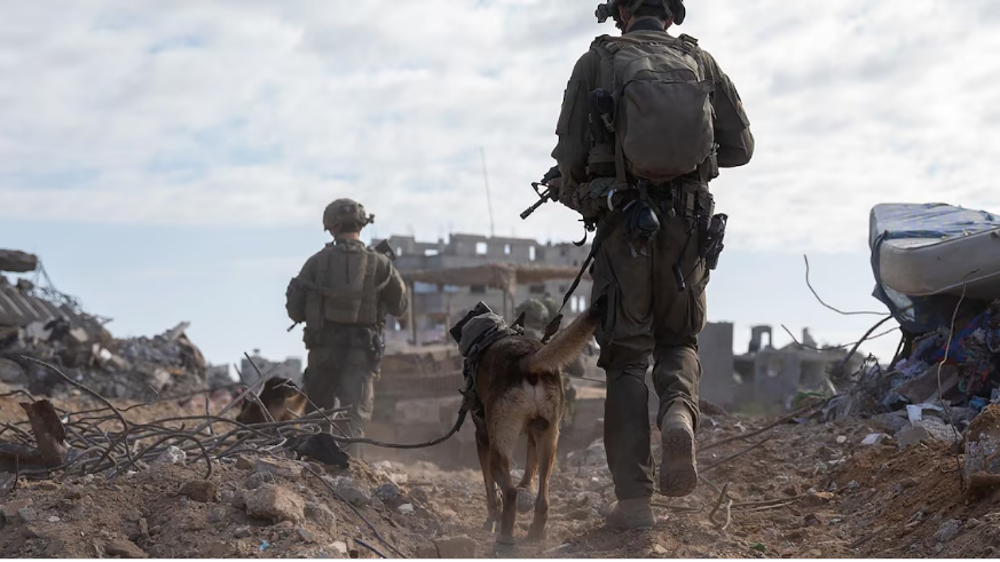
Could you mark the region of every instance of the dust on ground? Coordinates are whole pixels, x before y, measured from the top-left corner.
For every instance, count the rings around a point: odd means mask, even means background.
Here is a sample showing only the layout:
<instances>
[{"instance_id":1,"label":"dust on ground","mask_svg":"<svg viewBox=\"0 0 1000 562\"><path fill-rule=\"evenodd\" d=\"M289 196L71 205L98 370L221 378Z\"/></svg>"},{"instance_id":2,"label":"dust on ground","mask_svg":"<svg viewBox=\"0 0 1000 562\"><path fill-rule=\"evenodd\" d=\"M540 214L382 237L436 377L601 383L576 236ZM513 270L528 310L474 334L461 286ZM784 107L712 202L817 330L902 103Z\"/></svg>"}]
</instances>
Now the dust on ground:
<instances>
[{"instance_id":1,"label":"dust on ground","mask_svg":"<svg viewBox=\"0 0 1000 562\"><path fill-rule=\"evenodd\" d=\"M781 424L762 435L705 451L700 457L703 469L765 439L763 444L704 474L717 487L728 485L728 498L710 521L709 516L721 495L705 482L688 498L653 497L659 522L653 529L623 533L603 529L603 517L614 500L601 441L560 458L553 476L548 538L535 544L524 541L531 514L518 514L518 557L818 558L851 557L996 557L1000 536L1000 510L991 496L967 503L962 491L954 445L930 439L902 450L891 440L862 446L865 437L884 429L870 419ZM33 481L23 478L0 502L0 555L7 557L359 557L448 557L492 557L493 536L481 527L486 518L484 486L479 469L442 471L433 463L354 462L349 469L335 469L314 463L248 456L217 464L206 479L204 464L160 463L110 479L98 476ZM766 419L720 414L706 418L698 435L701 445L748 433L766 424ZM204 411L204 404L193 401L182 407L167 403L126 412L131 421L139 422ZM21 397L0 398L0 421L19 415ZM97 406L85 397L56 401L57 406L78 411ZM724 528L730 498L730 522Z\"/></svg>"}]
</instances>

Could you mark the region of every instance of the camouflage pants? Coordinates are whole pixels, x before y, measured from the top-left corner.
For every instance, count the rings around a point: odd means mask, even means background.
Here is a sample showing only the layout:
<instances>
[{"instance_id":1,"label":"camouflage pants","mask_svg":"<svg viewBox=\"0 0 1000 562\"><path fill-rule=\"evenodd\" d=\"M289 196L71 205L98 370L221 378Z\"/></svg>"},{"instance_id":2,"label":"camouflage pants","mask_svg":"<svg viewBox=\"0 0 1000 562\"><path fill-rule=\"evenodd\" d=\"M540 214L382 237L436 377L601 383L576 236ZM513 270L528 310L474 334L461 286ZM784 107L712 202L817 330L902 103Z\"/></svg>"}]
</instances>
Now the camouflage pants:
<instances>
[{"instance_id":1,"label":"camouflage pants","mask_svg":"<svg viewBox=\"0 0 1000 562\"><path fill-rule=\"evenodd\" d=\"M308 351L308 364L304 376L305 393L318 408L324 409L333 408L338 398L341 405L349 408L349 418L347 426L347 434L352 437L364 437L365 430L372 417L374 402L374 380L375 374L368 351L339 347L314 347ZM362 458L363 446L356 444L348 447L345 452L356 458Z\"/></svg>"},{"instance_id":2,"label":"camouflage pants","mask_svg":"<svg viewBox=\"0 0 1000 562\"><path fill-rule=\"evenodd\" d=\"M652 377L659 400L658 426L672 402L681 401L689 406L698 420L698 392L702 371L698 353L698 335L706 323L705 289L710 278L698 255L698 232L690 232L686 218L661 216L661 228L650 244L648 256L632 256L624 227L619 226L605 238L595 257L592 300L608 295L608 311L605 324L596 335L602 351L597 364L606 371L608 388L605 406L605 446L618 500L652 496L654 489L653 479L655 467L650 448L649 393L645 378L651 355L654 361ZM673 269L678 258L687 283L686 291L679 292Z\"/></svg>"}]
</instances>

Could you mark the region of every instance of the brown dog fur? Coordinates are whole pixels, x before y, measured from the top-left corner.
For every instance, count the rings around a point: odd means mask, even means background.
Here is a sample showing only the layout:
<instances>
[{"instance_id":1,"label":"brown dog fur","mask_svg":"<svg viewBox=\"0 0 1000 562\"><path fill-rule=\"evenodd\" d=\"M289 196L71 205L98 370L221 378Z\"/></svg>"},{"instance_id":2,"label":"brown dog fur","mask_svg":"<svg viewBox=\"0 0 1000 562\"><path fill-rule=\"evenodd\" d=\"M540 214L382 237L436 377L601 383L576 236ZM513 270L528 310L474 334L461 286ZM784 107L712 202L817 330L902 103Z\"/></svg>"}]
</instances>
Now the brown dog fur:
<instances>
[{"instance_id":1,"label":"brown dog fur","mask_svg":"<svg viewBox=\"0 0 1000 562\"><path fill-rule=\"evenodd\" d=\"M599 324L601 313L592 307L546 344L525 336L512 336L497 341L485 351L478 367L477 393L485 408L485 418L473 416L476 429L476 442L487 494L488 516L485 526L490 530L499 519L498 545L509 546L514 544L513 533L517 509L518 489L530 490L536 472L539 478L539 486L534 506L534 516L528 538L532 540L544 538L549 506L549 482L555 459L560 422L564 409L564 391L560 371L580 354ZM527 434L527 461L522 481L515 485L511 475L512 460L515 446L522 432Z\"/></svg>"},{"instance_id":2,"label":"brown dog fur","mask_svg":"<svg viewBox=\"0 0 1000 562\"><path fill-rule=\"evenodd\" d=\"M307 403L306 397L291 380L279 377L273 377L266 381L256 400L244 396L240 412L236 418L238 422L249 425L274 421L290 421L302 416ZM266 408L266 412L261 408L261 404Z\"/></svg>"}]
</instances>

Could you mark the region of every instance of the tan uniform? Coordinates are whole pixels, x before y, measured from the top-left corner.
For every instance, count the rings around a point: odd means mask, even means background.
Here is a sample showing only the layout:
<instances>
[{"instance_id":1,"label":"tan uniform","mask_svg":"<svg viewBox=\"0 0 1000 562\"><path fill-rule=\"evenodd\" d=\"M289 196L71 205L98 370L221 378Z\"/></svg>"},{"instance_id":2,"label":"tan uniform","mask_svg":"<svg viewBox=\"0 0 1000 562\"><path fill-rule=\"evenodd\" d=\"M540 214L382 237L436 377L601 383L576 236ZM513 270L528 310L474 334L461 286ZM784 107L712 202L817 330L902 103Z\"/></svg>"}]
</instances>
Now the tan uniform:
<instances>
[{"instance_id":1,"label":"tan uniform","mask_svg":"<svg viewBox=\"0 0 1000 562\"><path fill-rule=\"evenodd\" d=\"M374 401L373 382L379 371L384 346L383 331L386 313L398 318L408 310L408 298L405 285L399 273L388 258L357 241L339 241L329 244L306 262L300 273L289 285L286 306L289 317L296 322L306 322L304 341L308 350L308 364L304 377L306 395L321 409L332 408L338 398L343 405L350 405L349 434L361 438L371 418ZM361 447L355 447L348 451L358 457Z\"/></svg>"},{"instance_id":2,"label":"tan uniform","mask_svg":"<svg viewBox=\"0 0 1000 562\"><path fill-rule=\"evenodd\" d=\"M698 418L698 389L702 371L698 355L698 335L706 323L705 289L710 277L699 254L700 235L694 221L696 213L711 215L715 207L703 175L696 172L672 181L668 186L653 186L648 193L655 203L661 228L649 243L648 255L634 255L624 228L608 222L602 228L607 230L595 256L592 300L606 294L609 298L609 316L597 335L601 350L599 365L607 371L608 393L605 408L605 443L619 501L650 496L654 492L647 390L644 380L651 355L654 360L653 378L660 403L657 421L661 421L671 403L683 400ZM572 208L579 208L577 197L596 176L588 173L588 154L591 148L589 93L598 88L611 89L607 81L610 61L602 55L596 45L578 60L567 87L556 130L559 140L553 153L562 175L561 201ZM736 88L708 52L701 51L704 76L715 84L712 102L715 113L714 129L718 167L736 167L747 163L753 155L754 141ZM667 34L640 19L626 36L653 42ZM687 284L684 291L680 292L672 269L678 264Z\"/></svg>"}]
</instances>

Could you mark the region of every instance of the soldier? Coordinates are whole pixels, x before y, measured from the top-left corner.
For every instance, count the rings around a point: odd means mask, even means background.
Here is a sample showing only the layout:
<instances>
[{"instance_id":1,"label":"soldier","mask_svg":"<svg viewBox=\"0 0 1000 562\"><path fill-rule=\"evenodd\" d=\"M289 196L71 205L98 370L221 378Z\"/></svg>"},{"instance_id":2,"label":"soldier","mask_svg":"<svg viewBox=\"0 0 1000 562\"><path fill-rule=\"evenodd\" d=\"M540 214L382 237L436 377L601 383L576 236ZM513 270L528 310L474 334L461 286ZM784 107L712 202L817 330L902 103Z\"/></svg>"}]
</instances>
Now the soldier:
<instances>
[{"instance_id":1,"label":"soldier","mask_svg":"<svg viewBox=\"0 0 1000 562\"><path fill-rule=\"evenodd\" d=\"M675 497L689 495L698 482L694 434L699 421L698 391L702 370L698 355L698 335L706 323L705 289L721 248L725 215L714 215L714 201L707 183L718 175L718 168L742 166L752 158L754 143L739 95L716 61L689 36L671 37L666 29L684 20L684 0L612 0L598 7L599 22L611 17L623 32L622 37L599 36L576 64L566 90L556 130L559 139L553 154L562 178L551 184L562 203L578 211L597 232L594 240L593 299L607 294L612 305L597 336L601 349L599 364L606 372L608 385L605 416L605 445L618 503L605 522L612 528L648 527L656 523L649 504L654 489L647 387L643 379L652 356L654 385L660 402L656 420L661 430L662 455L659 477L659 493Z\"/></svg>"},{"instance_id":2,"label":"soldier","mask_svg":"<svg viewBox=\"0 0 1000 562\"><path fill-rule=\"evenodd\" d=\"M298 276L291 280L286 295L286 307L289 317L296 323L306 322L303 339L308 351L308 363L304 378L304 392L318 408L332 408L337 400L350 407L348 426L350 437L362 437L371 418L374 403L373 382L378 375L384 347L383 331L386 313L398 318L408 310L408 298L405 284L389 258L360 242L360 229L374 221L360 204L350 199L337 199L326 208L323 217L323 227L335 240L307 260ZM363 449L358 445L347 448L350 454L359 458Z\"/></svg>"},{"instance_id":3,"label":"soldier","mask_svg":"<svg viewBox=\"0 0 1000 562\"><path fill-rule=\"evenodd\" d=\"M515 318L519 317L521 313L525 313L524 326L524 335L540 340L544 337L545 330L551 319L550 307L543 300L535 299L530 299L521 303L515 311ZM565 393L565 409L561 426L564 430L571 430L574 426L576 411L576 388L572 382L571 377L584 377L585 371L581 357L577 357L574 361L567 366L563 375L563 385Z\"/></svg>"}]
</instances>

